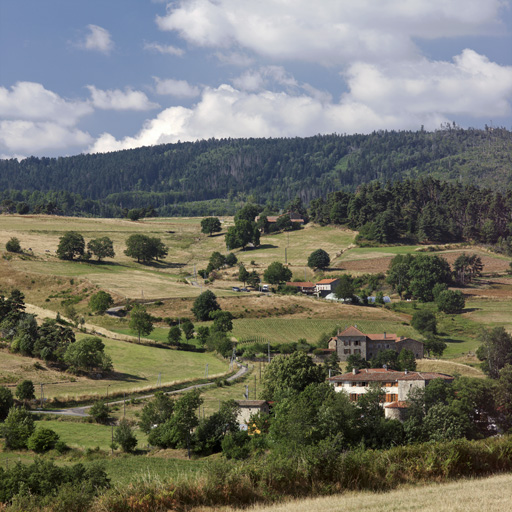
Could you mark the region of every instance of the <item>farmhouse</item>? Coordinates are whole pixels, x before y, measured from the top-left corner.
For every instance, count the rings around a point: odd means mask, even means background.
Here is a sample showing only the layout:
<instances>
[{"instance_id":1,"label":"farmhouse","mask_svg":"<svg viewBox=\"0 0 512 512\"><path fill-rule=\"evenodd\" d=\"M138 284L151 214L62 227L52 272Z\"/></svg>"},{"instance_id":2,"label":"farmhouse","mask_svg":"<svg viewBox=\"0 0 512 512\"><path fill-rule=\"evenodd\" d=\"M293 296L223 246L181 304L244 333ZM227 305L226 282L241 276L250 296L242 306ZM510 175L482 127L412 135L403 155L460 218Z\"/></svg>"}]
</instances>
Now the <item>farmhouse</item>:
<instances>
[{"instance_id":1,"label":"farmhouse","mask_svg":"<svg viewBox=\"0 0 512 512\"><path fill-rule=\"evenodd\" d=\"M267 216L267 220L269 224L273 224L276 223L279 218L285 215L287 215L290 217L290 221L294 223L302 224L304 223L304 219L298 214L294 212L287 212L280 215L274 216ZM260 218L260 216L256 216L255 218L255 222L257 222Z\"/></svg>"},{"instance_id":2,"label":"farmhouse","mask_svg":"<svg viewBox=\"0 0 512 512\"><path fill-rule=\"evenodd\" d=\"M338 284L340 279L323 279L316 283L315 288L315 292L320 296L324 297L333 292Z\"/></svg>"},{"instance_id":3,"label":"farmhouse","mask_svg":"<svg viewBox=\"0 0 512 512\"><path fill-rule=\"evenodd\" d=\"M412 351L416 358L423 358L424 354L424 346L422 342L402 336L399 337L395 334L386 333L378 334L365 334L354 326L350 326L329 340L329 349L335 350L341 362L346 361L349 355L357 354L367 360L375 356L380 352L384 350L394 350L399 354L404 348Z\"/></svg>"},{"instance_id":4,"label":"farmhouse","mask_svg":"<svg viewBox=\"0 0 512 512\"><path fill-rule=\"evenodd\" d=\"M270 405L268 401L262 400L235 400L239 408L239 412L237 418L238 423L242 427L247 426L249 422L251 416L260 412L265 414L269 414L270 410Z\"/></svg>"},{"instance_id":5,"label":"farmhouse","mask_svg":"<svg viewBox=\"0 0 512 512\"><path fill-rule=\"evenodd\" d=\"M385 395L382 405L385 409L385 416L389 418L403 420L407 411L407 399L412 389L424 389L433 379L442 379L446 381L453 381L453 377L445 374L430 372L418 372L398 371L383 369L365 369L359 370L355 369L351 372L332 377L328 379L337 392L346 391L351 401L355 402L370 389L370 384L379 385Z\"/></svg>"}]
</instances>

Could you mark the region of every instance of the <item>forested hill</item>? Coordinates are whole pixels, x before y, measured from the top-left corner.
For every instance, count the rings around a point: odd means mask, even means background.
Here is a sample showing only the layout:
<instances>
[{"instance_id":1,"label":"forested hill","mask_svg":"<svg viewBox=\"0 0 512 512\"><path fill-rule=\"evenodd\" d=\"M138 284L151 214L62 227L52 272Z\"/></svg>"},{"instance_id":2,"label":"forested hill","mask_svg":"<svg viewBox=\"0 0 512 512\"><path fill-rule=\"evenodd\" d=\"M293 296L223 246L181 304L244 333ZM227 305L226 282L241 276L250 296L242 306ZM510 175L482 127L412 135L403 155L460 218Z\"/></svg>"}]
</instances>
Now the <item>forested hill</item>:
<instances>
[{"instance_id":1,"label":"forested hill","mask_svg":"<svg viewBox=\"0 0 512 512\"><path fill-rule=\"evenodd\" d=\"M282 206L290 199L300 197L305 203L338 190L354 191L359 185L375 180L385 182L430 175L443 180L475 184L502 191L512 187L512 132L502 128L471 129L465 130L449 125L435 132L383 131L367 135L331 135L285 139L228 139L169 144L108 153L56 158L29 158L22 160L0 160L0 199L27 203L32 211L38 203L53 202L63 214L119 215L122 209L154 206L160 214L195 214L228 213L236 200L251 196L257 202Z\"/></svg>"}]
</instances>

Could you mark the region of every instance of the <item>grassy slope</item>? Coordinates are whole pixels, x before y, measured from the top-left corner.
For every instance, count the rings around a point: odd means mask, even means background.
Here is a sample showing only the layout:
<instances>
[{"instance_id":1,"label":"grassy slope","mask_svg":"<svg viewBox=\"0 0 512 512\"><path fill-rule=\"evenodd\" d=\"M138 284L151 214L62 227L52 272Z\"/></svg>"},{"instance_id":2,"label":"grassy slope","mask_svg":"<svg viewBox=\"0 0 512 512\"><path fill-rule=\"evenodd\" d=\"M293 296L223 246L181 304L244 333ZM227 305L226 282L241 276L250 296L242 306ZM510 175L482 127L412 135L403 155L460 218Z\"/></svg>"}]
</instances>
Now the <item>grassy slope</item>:
<instances>
[{"instance_id":1,"label":"grassy slope","mask_svg":"<svg viewBox=\"0 0 512 512\"><path fill-rule=\"evenodd\" d=\"M299 500L271 506L259 506L251 508L251 512L341 512L408 512L413 510L424 512L456 512L511 511L510 497L512 493L512 474L505 474L482 479L475 479L459 480L454 482L404 488L384 493L354 492L322 498ZM230 512L235 509L224 507L214 509L215 512ZM196 508L194 512L201 512L207 508Z\"/></svg>"}]
</instances>

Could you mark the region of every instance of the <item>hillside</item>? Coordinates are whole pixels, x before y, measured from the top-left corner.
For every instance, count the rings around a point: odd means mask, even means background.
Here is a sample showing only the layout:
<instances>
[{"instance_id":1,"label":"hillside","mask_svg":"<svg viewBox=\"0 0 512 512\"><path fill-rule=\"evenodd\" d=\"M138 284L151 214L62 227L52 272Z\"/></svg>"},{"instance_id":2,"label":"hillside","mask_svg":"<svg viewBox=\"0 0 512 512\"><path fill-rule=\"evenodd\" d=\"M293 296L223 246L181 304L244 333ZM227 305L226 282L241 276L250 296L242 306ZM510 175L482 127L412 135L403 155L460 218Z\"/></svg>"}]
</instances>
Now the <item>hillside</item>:
<instances>
[{"instance_id":1,"label":"hillside","mask_svg":"<svg viewBox=\"0 0 512 512\"><path fill-rule=\"evenodd\" d=\"M4 200L3 211L14 209L25 202L31 212L120 216L123 209L153 206L160 215L196 215L233 213L237 203L251 196L255 201L283 207L287 201L299 196L305 203L338 190L354 191L359 185L375 180L386 182L429 175L443 180L474 184L502 191L511 187L512 133L505 129L465 130L449 126L433 132L376 132L369 135L332 135L287 139L229 139L170 144L102 154L80 155L62 158L28 158L24 160L0 160L0 199Z\"/></svg>"}]
</instances>

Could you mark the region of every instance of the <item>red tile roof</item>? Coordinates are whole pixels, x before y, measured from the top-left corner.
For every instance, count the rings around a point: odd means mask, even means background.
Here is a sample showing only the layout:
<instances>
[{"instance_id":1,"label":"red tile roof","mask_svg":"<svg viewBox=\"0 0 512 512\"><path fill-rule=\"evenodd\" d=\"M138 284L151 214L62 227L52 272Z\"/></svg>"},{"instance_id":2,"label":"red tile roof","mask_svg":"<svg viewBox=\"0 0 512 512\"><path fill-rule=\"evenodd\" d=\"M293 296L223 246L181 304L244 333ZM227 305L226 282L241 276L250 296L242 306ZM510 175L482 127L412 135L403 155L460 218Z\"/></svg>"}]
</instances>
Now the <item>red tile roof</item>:
<instances>
[{"instance_id":1,"label":"red tile roof","mask_svg":"<svg viewBox=\"0 0 512 512\"><path fill-rule=\"evenodd\" d=\"M288 286L303 287L308 288L312 288L316 285L314 283L310 282L286 282L286 285Z\"/></svg>"},{"instance_id":2,"label":"red tile roof","mask_svg":"<svg viewBox=\"0 0 512 512\"><path fill-rule=\"evenodd\" d=\"M395 401L385 406L385 408L392 408L405 409L409 407L409 404L405 401Z\"/></svg>"},{"instance_id":3,"label":"red tile roof","mask_svg":"<svg viewBox=\"0 0 512 512\"><path fill-rule=\"evenodd\" d=\"M383 333L381 334L367 334L366 336L370 339L376 341L384 340L387 341L393 340L394 341L399 337L395 334L391 333Z\"/></svg>"},{"instance_id":4,"label":"red tile roof","mask_svg":"<svg viewBox=\"0 0 512 512\"><path fill-rule=\"evenodd\" d=\"M339 279L322 279L316 283L317 285L320 284L330 284L338 280Z\"/></svg>"},{"instance_id":5,"label":"red tile roof","mask_svg":"<svg viewBox=\"0 0 512 512\"><path fill-rule=\"evenodd\" d=\"M354 326L350 326L340 333L338 336L366 336L365 334Z\"/></svg>"}]
</instances>

